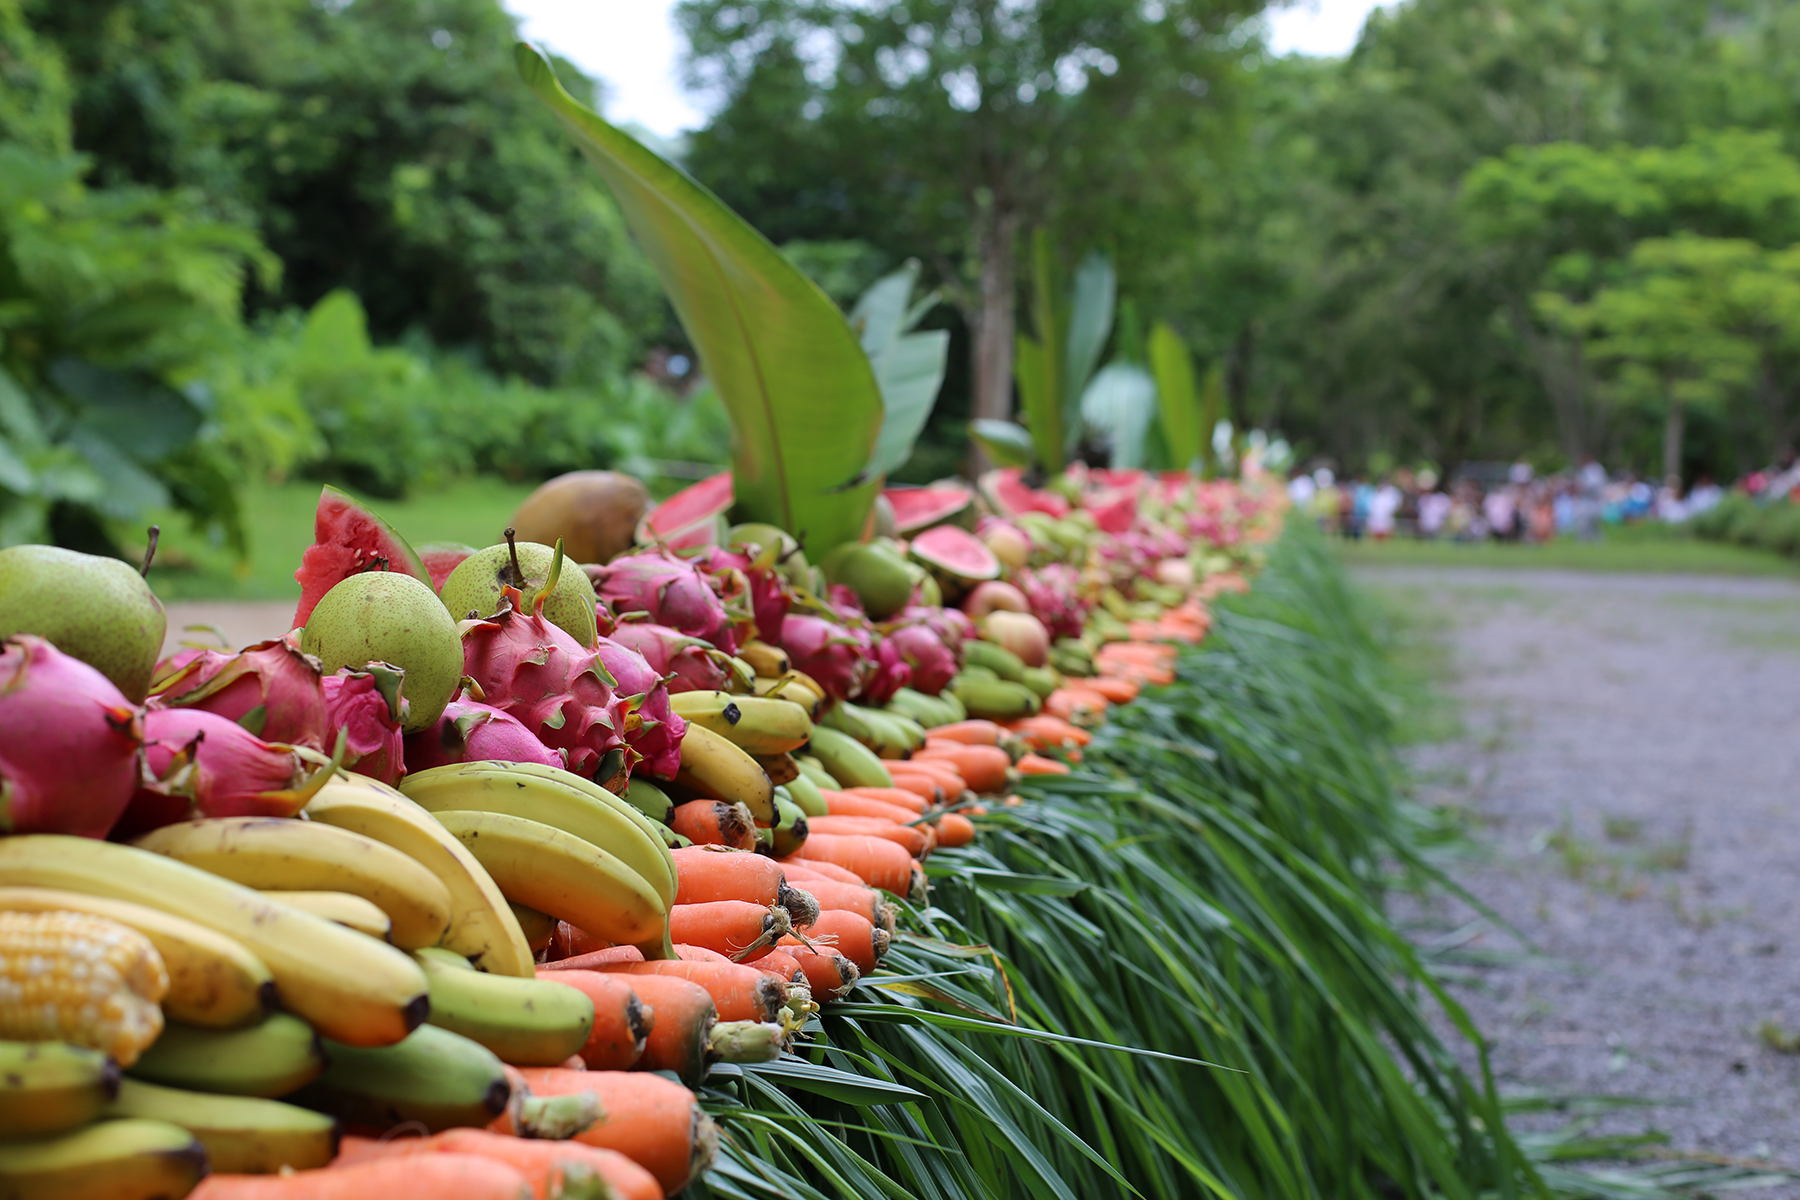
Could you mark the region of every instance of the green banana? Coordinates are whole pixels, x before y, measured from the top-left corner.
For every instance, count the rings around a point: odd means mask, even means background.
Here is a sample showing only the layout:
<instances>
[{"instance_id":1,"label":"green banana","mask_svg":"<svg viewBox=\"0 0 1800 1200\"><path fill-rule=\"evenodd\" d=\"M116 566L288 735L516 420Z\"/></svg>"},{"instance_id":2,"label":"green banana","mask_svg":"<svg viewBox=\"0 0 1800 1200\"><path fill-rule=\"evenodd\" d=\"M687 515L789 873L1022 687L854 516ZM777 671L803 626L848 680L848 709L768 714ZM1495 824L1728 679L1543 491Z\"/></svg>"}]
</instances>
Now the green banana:
<instances>
[{"instance_id":1,"label":"green banana","mask_svg":"<svg viewBox=\"0 0 1800 1200\"><path fill-rule=\"evenodd\" d=\"M971 663L963 665L957 676L953 678L949 686L950 691L956 689L962 682L970 680L992 681L1000 679L1000 676L989 668Z\"/></svg>"},{"instance_id":2,"label":"green banana","mask_svg":"<svg viewBox=\"0 0 1800 1200\"><path fill-rule=\"evenodd\" d=\"M967 665L981 666L993 671L999 678L1015 682L1022 682L1025 665L1017 655L996 644L979 640L967 640L963 646L965 669Z\"/></svg>"},{"instance_id":3,"label":"green banana","mask_svg":"<svg viewBox=\"0 0 1800 1200\"><path fill-rule=\"evenodd\" d=\"M774 696L738 695L715 691L692 691L674 694L670 699L672 710L690 723L709 728L755 756L785 753L804 745L810 734L812 722L805 707Z\"/></svg>"},{"instance_id":4,"label":"green banana","mask_svg":"<svg viewBox=\"0 0 1800 1200\"><path fill-rule=\"evenodd\" d=\"M899 760L910 756L913 749L923 745L924 735L922 727L909 719L885 711L869 709L863 711L862 718L874 734L866 744L882 759Z\"/></svg>"},{"instance_id":5,"label":"green banana","mask_svg":"<svg viewBox=\"0 0 1800 1200\"><path fill-rule=\"evenodd\" d=\"M869 711L846 701L832 705L817 724L825 728L841 732L865 745L873 745L879 737L868 716Z\"/></svg>"},{"instance_id":6,"label":"green banana","mask_svg":"<svg viewBox=\"0 0 1800 1200\"><path fill-rule=\"evenodd\" d=\"M663 790L648 781L633 777L629 784L623 798L655 824L666 824L675 804Z\"/></svg>"},{"instance_id":7,"label":"green banana","mask_svg":"<svg viewBox=\"0 0 1800 1200\"><path fill-rule=\"evenodd\" d=\"M902 688L897 691L887 704L887 711L905 716L927 729L962 720L964 715L960 705L947 691L943 696L929 696L909 688Z\"/></svg>"},{"instance_id":8,"label":"green banana","mask_svg":"<svg viewBox=\"0 0 1800 1200\"><path fill-rule=\"evenodd\" d=\"M828 727L816 726L810 745L813 753L833 778L835 787L868 786L893 787L892 779L878 757L864 745L847 734Z\"/></svg>"},{"instance_id":9,"label":"green banana","mask_svg":"<svg viewBox=\"0 0 1800 1200\"><path fill-rule=\"evenodd\" d=\"M207 1153L188 1130L164 1121L129 1119L100 1122L55 1138L0 1144L0 1194L11 1200L159 1200L187 1195L207 1173Z\"/></svg>"},{"instance_id":10,"label":"green banana","mask_svg":"<svg viewBox=\"0 0 1800 1200\"><path fill-rule=\"evenodd\" d=\"M363 1048L328 1042L325 1048L331 1064L319 1078L296 1094L293 1101L333 1115L346 1123L388 1128L404 1122L418 1122L433 1132L457 1126L484 1127L506 1109L512 1090L501 1059L475 1041L430 1024L421 1026L400 1043L379 1048Z\"/></svg>"},{"instance_id":11,"label":"green banana","mask_svg":"<svg viewBox=\"0 0 1800 1200\"><path fill-rule=\"evenodd\" d=\"M466 959L452 952L434 948L415 951L414 956L424 970L431 990L430 1023L477 1042L508 1063L523 1066L556 1066L578 1052L587 1040L595 1018L594 1003L583 991L556 983L491 975L475 971Z\"/></svg>"},{"instance_id":12,"label":"green banana","mask_svg":"<svg viewBox=\"0 0 1800 1200\"><path fill-rule=\"evenodd\" d=\"M812 754L798 755L794 756L803 776L809 779L816 787L836 789L839 785L817 756Z\"/></svg>"},{"instance_id":13,"label":"green banana","mask_svg":"<svg viewBox=\"0 0 1800 1200\"><path fill-rule=\"evenodd\" d=\"M1041 699L1046 698L1062 684L1057 669L1053 667L1027 667L1024 673L1024 684Z\"/></svg>"},{"instance_id":14,"label":"green banana","mask_svg":"<svg viewBox=\"0 0 1800 1200\"><path fill-rule=\"evenodd\" d=\"M170 1086L207 1092L270 1098L284 1095L316 1078L326 1067L320 1040L310 1024L284 1013L273 1013L257 1025L238 1030L216 1030L170 1024L129 1070L130 1076Z\"/></svg>"},{"instance_id":15,"label":"green banana","mask_svg":"<svg viewBox=\"0 0 1800 1200\"><path fill-rule=\"evenodd\" d=\"M773 851L777 857L784 858L796 852L805 843L808 833L806 815L796 802L790 798L786 790L777 788L776 800L778 822L772 829Z\"/></svg>"},{"instance_id":16,"label":"green banana","mask_svg":"<svg viewBox=\"0 0 1800 1200\"><path fill-rule=\"evenodd\" d=\"M1025 685L1001 680L974 680L963 683L957 690L957 695L972 717L994 720L1007 720L1034 714L1041 710L1041 699Z\"/></svg>"},{"instance_id":17,"label":"green banana","mask_svg":"<svg viewBox=\"0 0 1800 1200\"><path fill-rule=\"evenodd\" d=\"M823 816L828 814L828 805L812 775L806 772L803 766L800 774L784 786L791 801L798 806L806 816Z\"/></svg>"},{"instance_id":18,"label":"green banana","mask_svg":"<svg viewBox=\"0 0 1800 1200\"><path fill-rule=\"evenodd\" d=\"M9 1137L41 1137L62 1133L90 1122L100 1116L118 1089L119 1067L101 1052L60 1042L24 1042L0 1041L0 1128Z\"/></svg>"},{"instance_id":19,"label":"green banana","mask_svg":"<svg viewBox=\"0 0 1800 1200\"><path fill-rule=\"evenodd\" d=\"M242 1174L276 1174L284 1168L303 1170L327 1166L336 1153L337 1123L329 1116L275 1100L209 1094L165 1087L127 1078L106 1115L111 1118L135 1118L165 1121L189 1131L204 1145L212 1172Z\"/></svg>"}]
</instances>

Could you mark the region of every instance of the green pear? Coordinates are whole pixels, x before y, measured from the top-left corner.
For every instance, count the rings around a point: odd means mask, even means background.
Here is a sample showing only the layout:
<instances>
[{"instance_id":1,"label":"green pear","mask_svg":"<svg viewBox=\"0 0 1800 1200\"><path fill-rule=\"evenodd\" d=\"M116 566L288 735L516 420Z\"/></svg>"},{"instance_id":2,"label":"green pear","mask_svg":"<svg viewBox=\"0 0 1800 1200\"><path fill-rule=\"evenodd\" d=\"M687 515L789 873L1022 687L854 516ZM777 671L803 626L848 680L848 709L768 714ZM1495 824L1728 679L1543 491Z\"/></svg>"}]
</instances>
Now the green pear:
<instances>
[{"instance_id":1,"label":"green pear","mask_svg":"<svg viewBox=\"0 0 1800 1200\"><path fill-rule=\"evenodd\" d=\"M0 638L28 632L45 638L66 654L83 661L107 676L133 704L144 702L166 633L165 609L137 570L121 560L44 545L17 545L0 550Z\"/></svg>"},{"instance_id":2,"label":"green pear","mask_svg":"<svg viewBox=\"0 0 1800 1200\"><path fill-rule=\"evenodd\" d=\"M383 661L405 671L400 693L408 705L402 728L407 734L422 731L435 723L460 686L464 662L458 626L428 584L402 572L376 570L353 575L332 587L311 613L301 635L301 650L318 657L327 676L345 667L364 669L371 663Z\"/></svg>"},{"instance_id":3,"label":"green pear","mask_svg":"<svg viewBox=\"0 0 1800 1200\"><path fill-rule=\"evenodd\" d=\"M543 617L567 632L583 647L594 647L597 637L597 595L585 572L566 558L552 583L550 576L557 567L558 548L530 542L516 542L509 527L506 542L477 552L454 568L438 591L445 607L456 620L466 619L472 613L486 618L499 610L503 587L515 587L521 592L523 611L530 614L540 593L544 593Z\"/></svg>"},{"instance_id":4,"label":"green pear","mask_svg":"<svg viewBox=\"0 0 1800 1200\"><path fill-rule=\"evenodd\" d=\"M859 598L869 616L876 620L884 620L905 606L911 596L913 580L906 561L893 549L883 542L853 543L842 544L827 554L821 565L828 583L848 586Z\"/></svg>"}]
</instances>

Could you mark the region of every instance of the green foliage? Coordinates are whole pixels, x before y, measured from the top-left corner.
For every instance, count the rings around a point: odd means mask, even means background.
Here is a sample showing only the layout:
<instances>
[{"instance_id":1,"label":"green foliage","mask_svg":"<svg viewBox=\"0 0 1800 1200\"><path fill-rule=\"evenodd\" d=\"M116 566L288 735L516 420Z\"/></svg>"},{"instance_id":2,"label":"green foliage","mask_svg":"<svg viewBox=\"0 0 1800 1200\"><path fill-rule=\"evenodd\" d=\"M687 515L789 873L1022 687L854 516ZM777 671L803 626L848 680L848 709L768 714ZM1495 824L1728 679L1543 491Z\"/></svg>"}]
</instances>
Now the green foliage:
<instances>
[{"instance_id":1,"label":"green foliage","mask_svg":"<svg viewBox=\"0 0 1800 1200\"><path fill-rule=\"evenodd\" d=\"M1791 558L1800 558L1800 504L1786 497L1759 503L1744 493L1734 492L1693 520L1694 532L1702 538L1770 551Z\"/></svg>"},{"instance_id":2,"label":"green foliage","mask_svg":"<svg viewBox=\"0 0 1800 1200\"><path fill-rule=\"evenodd\" d=\"M945 374L949 335L943 330L918 331L918 323L938 302L937 292L914 299L920 265L913 259L902 268L879 279L859 298L848 316L869 359L881 393L884 410L882 426L867 468L871 475L884 479L911 459L916 442L935 405Z\"/></svg>"},{"instance_id":3,"label":"green foliage","mask_svg":"<svg viewBox=\"0 0 1800 1200\"><path fill-rule=\"evenodd\" d=\"M1210 449L1209 432L1201 415L1191 355L1181 337L1165 322L1158 322L1151 331L1149 353L1156 390L1163 442L1170 455L1169 467L1190 470Z\"/></svg>"}]
</instances>

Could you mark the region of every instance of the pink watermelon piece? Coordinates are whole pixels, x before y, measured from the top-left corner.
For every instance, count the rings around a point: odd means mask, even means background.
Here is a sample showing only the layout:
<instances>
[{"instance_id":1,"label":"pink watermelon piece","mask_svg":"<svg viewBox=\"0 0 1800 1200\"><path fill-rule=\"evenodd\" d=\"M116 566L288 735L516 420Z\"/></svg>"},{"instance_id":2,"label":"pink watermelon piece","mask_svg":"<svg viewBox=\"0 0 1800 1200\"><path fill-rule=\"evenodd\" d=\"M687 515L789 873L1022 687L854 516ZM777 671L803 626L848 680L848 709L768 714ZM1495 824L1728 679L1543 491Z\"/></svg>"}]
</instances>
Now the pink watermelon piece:
<instances>
[{"instance_id":1,"label":"pink watermelon piece","mask_svg":"<svg viewBox=\"0 0 1800 1200\"><path fill-rule=\"evenodd\" d=\"M477 552L476 548L461 543L435 542L421 545L417 550L419 557L429 574L434 590L440 590L450 573L465 560Z\"/></svg>"},{"instance_id":2,"label":"pink watermelon piece","mask_svg":"<svg viewBox=\"0 0 1800 1200\"><path fill-rule=\"evenodd\" d=\"M732 475L727 471L702 480L674 494L651 510L639 524L636 534L638 542L647 545L662 543L675 550L699 549L716 545L720 518L729 510L735 499Z\"/></svg>"},{"instance_id":3,"label":"pink watermelon piece","mask_svg":"<svg viewBox=\"0 0 1800 1200\"><path fill-rule=\"evenodd\" d=\"M1143 486L1149 477L1149 473L1141 469L1128 469L1096 468L1089 472L1089 480L1094 486L1105 489L1136 488Z\"/></svg>"},{"instance_id":4,"label":"pink watermelon piece","mask_svg":"<svg viewBox=\"0 0 1800 1200\"><path fill-rule=\"evenodd\" d=\"M951 519L968 507L973 499L973 492L962 484L940 483L922 487L885 489L882 494L893 510L895 533L905 535Z\"/></svg>"},{"instance_id":5,"label":"pink watermelon piece","mask_svg":"<svg viewBox=\"0 0 1800 1200\"><path fill-rule=\"evenodd\" d=\"M1131 528L1137 517L1138 503L1135 489L1127 487L1118 487L1093 493L1084 499L1083 507L1093 518L1098 528L1106 533L1115 534L1123 533Z\"/></svg>"},{"instance_id":6,"label":"pink watermelon piece","mask_svg":"<svg viewBox=\"0 0 1800 1200\"><path fill-rule=\"evenodd\" d=\"M307 548L295 577L302 587L302 596L290 629L304 625L319 601L334 585L353 575L369 569L379 560L386 560L386 569L410 574L428 584L432 577L415 551L399 533L383 519L339 489L326 485L323 489L315 516L315 544Z\"/></svg>"},{"instance_id":7,"label":"pink watermelon piece","mask_svg":"<svg viewBox=\"0 0 1800 1200\"><path fill-rule=\"evenodd\" d=\"M925 563L960 579L978 581L997 578L1001 570L1000 562L990 549L975 535L954 525L937 525L920 533L910 541L910 553Z\"/></svg>"},{"instance_id":8,"label":"pink watermelon piece","mask_svg":"<svg viewBox=\"0 0 1800 1200\"><path fill-rule=\"evenodd\" d=\"M1022 483L1022 468L1001 468L984 474L981 482L983 490L1004 515L1015 516L1024 512L1042 512L1059 519L1067 515L1070 505L1064 498L1052 492L1032 488Z\"/></svg>"}]
</instances>

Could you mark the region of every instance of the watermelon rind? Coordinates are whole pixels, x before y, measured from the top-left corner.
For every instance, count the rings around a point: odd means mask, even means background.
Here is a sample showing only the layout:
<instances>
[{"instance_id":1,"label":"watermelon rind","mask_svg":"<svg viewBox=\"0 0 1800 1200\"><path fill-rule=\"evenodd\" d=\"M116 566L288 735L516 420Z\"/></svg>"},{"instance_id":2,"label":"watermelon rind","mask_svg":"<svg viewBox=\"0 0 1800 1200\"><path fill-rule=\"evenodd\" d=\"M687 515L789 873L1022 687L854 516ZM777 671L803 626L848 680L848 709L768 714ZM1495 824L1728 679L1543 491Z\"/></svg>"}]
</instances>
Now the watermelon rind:
<instances>
[{"instance_id":1,"label":"watermelon rind","mask_svg":"<svg viewBox=\"0 0 1800 1200\"><path fill-rule=\"evenodd\" d=\"M674 550L700 549L717 544L728 527L722 519L736 500L731 472L727 471L704 479L674 494L652 509L638 525L636 536L639 543L645 545L663 544Z\"/></svg>"},{"instance_id":2,"label":"watermelon rind","mask_svg":"<svg viewBox=\"0 0 1800 1200\"><path fill-rule=\"evenodd\" d=\"M431 574L407 540L375 512L338 488L324 485L315 515L315 543L307 548L294 575L303 592L290 629L303 626L319 601L336 584L371 567L376 559L386 559L386 570L409 574L430 586Z\"/></svg>"},{"instance_id":3,"label":"watermelon rind","mask_svg":"<svg viewBox=\"0 0 1800 1200\"><path fill-rule=\"evenodd\" d=\"M910 540L910 554L926 565L959 580L974 582L997 578L1001 572L1001 564L993 552L974 535L954 525L938 525L924 531Z\"/></svg>"},{"instance_id":4,"label":"watermelon rind","mask_svg":"<svg viewBox=\"0 0 1800 1200\"><path fill-rule=\"evenodd\" d=\"M882 496L892 508L895 534L907 535L954 519L968 510L975 498L972 490L961 484L938 483L923 487L884 489Z\"/></svg>"}]
</instances>

